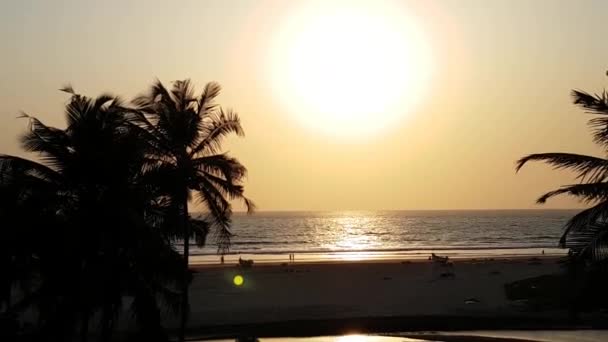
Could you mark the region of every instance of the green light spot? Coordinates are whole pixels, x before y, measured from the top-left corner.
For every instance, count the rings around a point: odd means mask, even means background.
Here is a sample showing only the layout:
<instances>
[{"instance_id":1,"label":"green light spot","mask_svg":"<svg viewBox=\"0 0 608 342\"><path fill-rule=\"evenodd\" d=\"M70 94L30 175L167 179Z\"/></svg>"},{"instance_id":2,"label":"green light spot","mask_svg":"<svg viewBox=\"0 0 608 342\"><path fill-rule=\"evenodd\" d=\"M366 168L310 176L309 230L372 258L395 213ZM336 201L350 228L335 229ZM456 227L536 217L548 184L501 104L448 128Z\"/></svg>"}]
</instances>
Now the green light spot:
<instances>
[{"instance_id":1,"label":"green light spot","mask_svg":"<svg viewBox=\"0 0 608 342\"><path fill-rule=\"evenodd\" d=\"M243 285L244 281L244 278L240 275L236 275L233 279L233 283L237 286L239 286Z\"/></svg>"}]
</instances>

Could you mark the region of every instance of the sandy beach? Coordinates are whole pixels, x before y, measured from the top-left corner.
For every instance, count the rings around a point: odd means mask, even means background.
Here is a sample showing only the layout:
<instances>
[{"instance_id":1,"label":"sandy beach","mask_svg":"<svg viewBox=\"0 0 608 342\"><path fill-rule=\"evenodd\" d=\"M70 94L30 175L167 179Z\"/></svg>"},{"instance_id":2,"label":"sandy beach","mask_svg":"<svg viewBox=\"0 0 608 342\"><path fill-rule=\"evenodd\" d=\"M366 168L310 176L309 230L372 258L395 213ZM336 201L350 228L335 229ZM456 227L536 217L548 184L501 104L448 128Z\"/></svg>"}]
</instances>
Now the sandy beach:
<instances>
[{"instance_id":1,"label":"sandy beach","mask_svg":"<svg viewBox=\"0 0 608 342\"><path fill-rule=\"evenodd\" d=\"M451 268L428 261L356 262L330 263L264 264L245 269L233 265L197 267L191 290L191 314L189 325L191 331L201 333L216 333L245 326L266 327L267 330L280 329L297 335L299 332L289 327L306 326L305 322L317 327L331 321L363 327L400 318L408 322L402 329L415 329L431 321L444 329L473 327L483 325L490 327L494 325L523 323L546 327L567 320L567 312L531 312L516 301L507 300L505 284L519 280L562 271L559 259L554 257L528 258L509 259L456 260ZM245 282L240 286L233 285L233 277L241 274ZM390 324L403 324L396 320ZM450 318L446 322L439 318Z\"/></svg>"}]
</instances>

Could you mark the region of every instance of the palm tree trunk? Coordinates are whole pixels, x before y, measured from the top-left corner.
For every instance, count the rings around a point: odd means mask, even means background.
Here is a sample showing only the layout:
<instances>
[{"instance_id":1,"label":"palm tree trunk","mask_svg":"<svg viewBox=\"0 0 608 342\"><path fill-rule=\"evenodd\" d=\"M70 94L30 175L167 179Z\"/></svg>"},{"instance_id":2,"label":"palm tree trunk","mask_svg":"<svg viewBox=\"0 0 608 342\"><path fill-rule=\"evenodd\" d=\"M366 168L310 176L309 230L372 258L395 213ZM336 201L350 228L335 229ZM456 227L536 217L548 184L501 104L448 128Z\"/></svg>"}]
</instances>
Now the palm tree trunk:
<instances>
[{"instance_id":1,"label":"palm tree trunk","mask_svg":"<svg viewBox=\"0 0 608 342\"><path fill-rule=\"evenodd\" d=\"M181 321L179 335L179 341L185 341L185 332L189 314L189 243L190 231L188 211L188 200L187 195L183 198L182 209L182 215L184 234L184 242L183 240L184 250L183 254L184 258L184 269L182 293L182 304Z\"/></svg>"}]
</instances>

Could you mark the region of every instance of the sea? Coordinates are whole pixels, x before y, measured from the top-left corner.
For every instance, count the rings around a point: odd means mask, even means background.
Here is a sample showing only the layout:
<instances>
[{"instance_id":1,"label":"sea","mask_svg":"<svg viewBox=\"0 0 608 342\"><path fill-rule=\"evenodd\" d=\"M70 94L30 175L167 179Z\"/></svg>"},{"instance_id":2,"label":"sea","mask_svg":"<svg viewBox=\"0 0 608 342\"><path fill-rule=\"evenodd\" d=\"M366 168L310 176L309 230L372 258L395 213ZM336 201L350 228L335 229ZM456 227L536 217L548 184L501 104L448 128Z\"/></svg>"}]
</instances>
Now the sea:
<instances>
[{"instance_id":1,"label":"sea","mask_svg":"<svg viewBox=\"0 0 608 342\"><path fill-rule=\"evenodd\" d=\"M558 242L566 222L579 210L432 210L428 211L349 211L315 212L304 211L260 212L250 215L239 213L234 214L232 228L233 236L229 252L224 255L224 262L233 262L239 258L250 259L261 262L291 261L290 253L295 261L369 260L426 258L432 253L449 256L454 258L497 257L524 255L565 255L567 251L558 247ZM191 263L220 263L217 246L212 232L203 248L191 248Z\"/></svg>"}]
</instances>

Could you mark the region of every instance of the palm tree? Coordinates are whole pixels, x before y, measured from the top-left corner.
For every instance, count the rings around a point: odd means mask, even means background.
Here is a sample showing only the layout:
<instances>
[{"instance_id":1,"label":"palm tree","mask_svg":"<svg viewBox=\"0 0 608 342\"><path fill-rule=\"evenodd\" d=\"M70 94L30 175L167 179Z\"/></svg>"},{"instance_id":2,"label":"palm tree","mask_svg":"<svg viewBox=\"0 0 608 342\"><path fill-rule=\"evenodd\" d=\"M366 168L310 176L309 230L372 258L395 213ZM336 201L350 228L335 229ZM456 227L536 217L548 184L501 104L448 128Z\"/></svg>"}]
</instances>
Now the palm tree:
<instances>
[{"instance_id":1,"label":"palm tree","mask_svg":"<svg viewBox=\"0 0 608 342\"><path fill-rule=\"evenodd\" d=\"M71 87L62 88L72 96L66 108L67 127L63 129L50 127L35 118L24 115L30 122L29 130L20 141L25 151L37 153L39 162L8 155L0 155L0 212L3 234L2 264L7 266L10 277L2 287L2 299L6 312L18 313L32 306L39 312L40 332L46 338L71 341L78 330L83 341L87 339L92 317L100 317L101 335L104 341L110 340L116 318L122 311L125 295L133 298L131 308L142 331L157 340L163 338L158 297L177 312L180 303L178 289L182 287L181 258L159 231L167 208L160 199L160 186L150 182L144 168L147 148L144 131L130 121L131 111L125 108L119 98L106 95L93 99L75 94ZM22 286L16 302L10 302L16 295L10 291L15 283Z\"/></svg>"},{"instance_id":2,"label":"palm tree","mask_svg":"<svg viewBox=\"0 0 608 342\"><path fill-rule=\"evenodd\" d=\"M608 259L608 195L608 159L585 155L569 153L542 153L527 155L516 162L516 170L518 171L527 163L531 161L542 161L550 165L555 169L566 169L576 172L578 183L563 186L556 190L547 193L538 198L537 202L542 204L552 197L563 194L573 196L592 206L580 212L568 221L560 241L560 246L570 248L572 254L576 256L597 262ZM598 95L594 95L578 90L572 90L573 102L588 113L595 115L589 122L593 135L594 142L604 148L608 148L608 95L606 91Z\"/></svg>"},{"instance_id":3,"label":"palm tree","mask_svg":"<svg viewBox=\"0 0 608 342\"><path fill-rule=\"evenodd\" d=\"M213 100L220 94L220 86L216 83L208 83L200 95L196 96L190 80L175 81L170 91L158 80L152 86L149 93L138 97L134 101L139 112L136 116L136 122L147 131L150 150L147 163L148 171L156 174L166 193L172 202L175 216L181 223L181 232L170 231L174 237L183 239L184 277L188 278L189 240L193 236L200 245L204 243L209 228L215 228L218 247L218 253L225 253L229 247L231 235L230 229L232 209L231 200L242 200L250 213L254 209L254 205L244 194L242 181L246 175L246 168L237 160L224 153L220 153L222 139L229 134L244 135L238 115L231 111L226 111L216 105ZM190 224L188 206L193 194L198 202L203 204L209 214L202 220L195 221L196 225ZM188 310L188 285L184 281L180 340L184 339Z\"/></svg>"}]
</instances>

